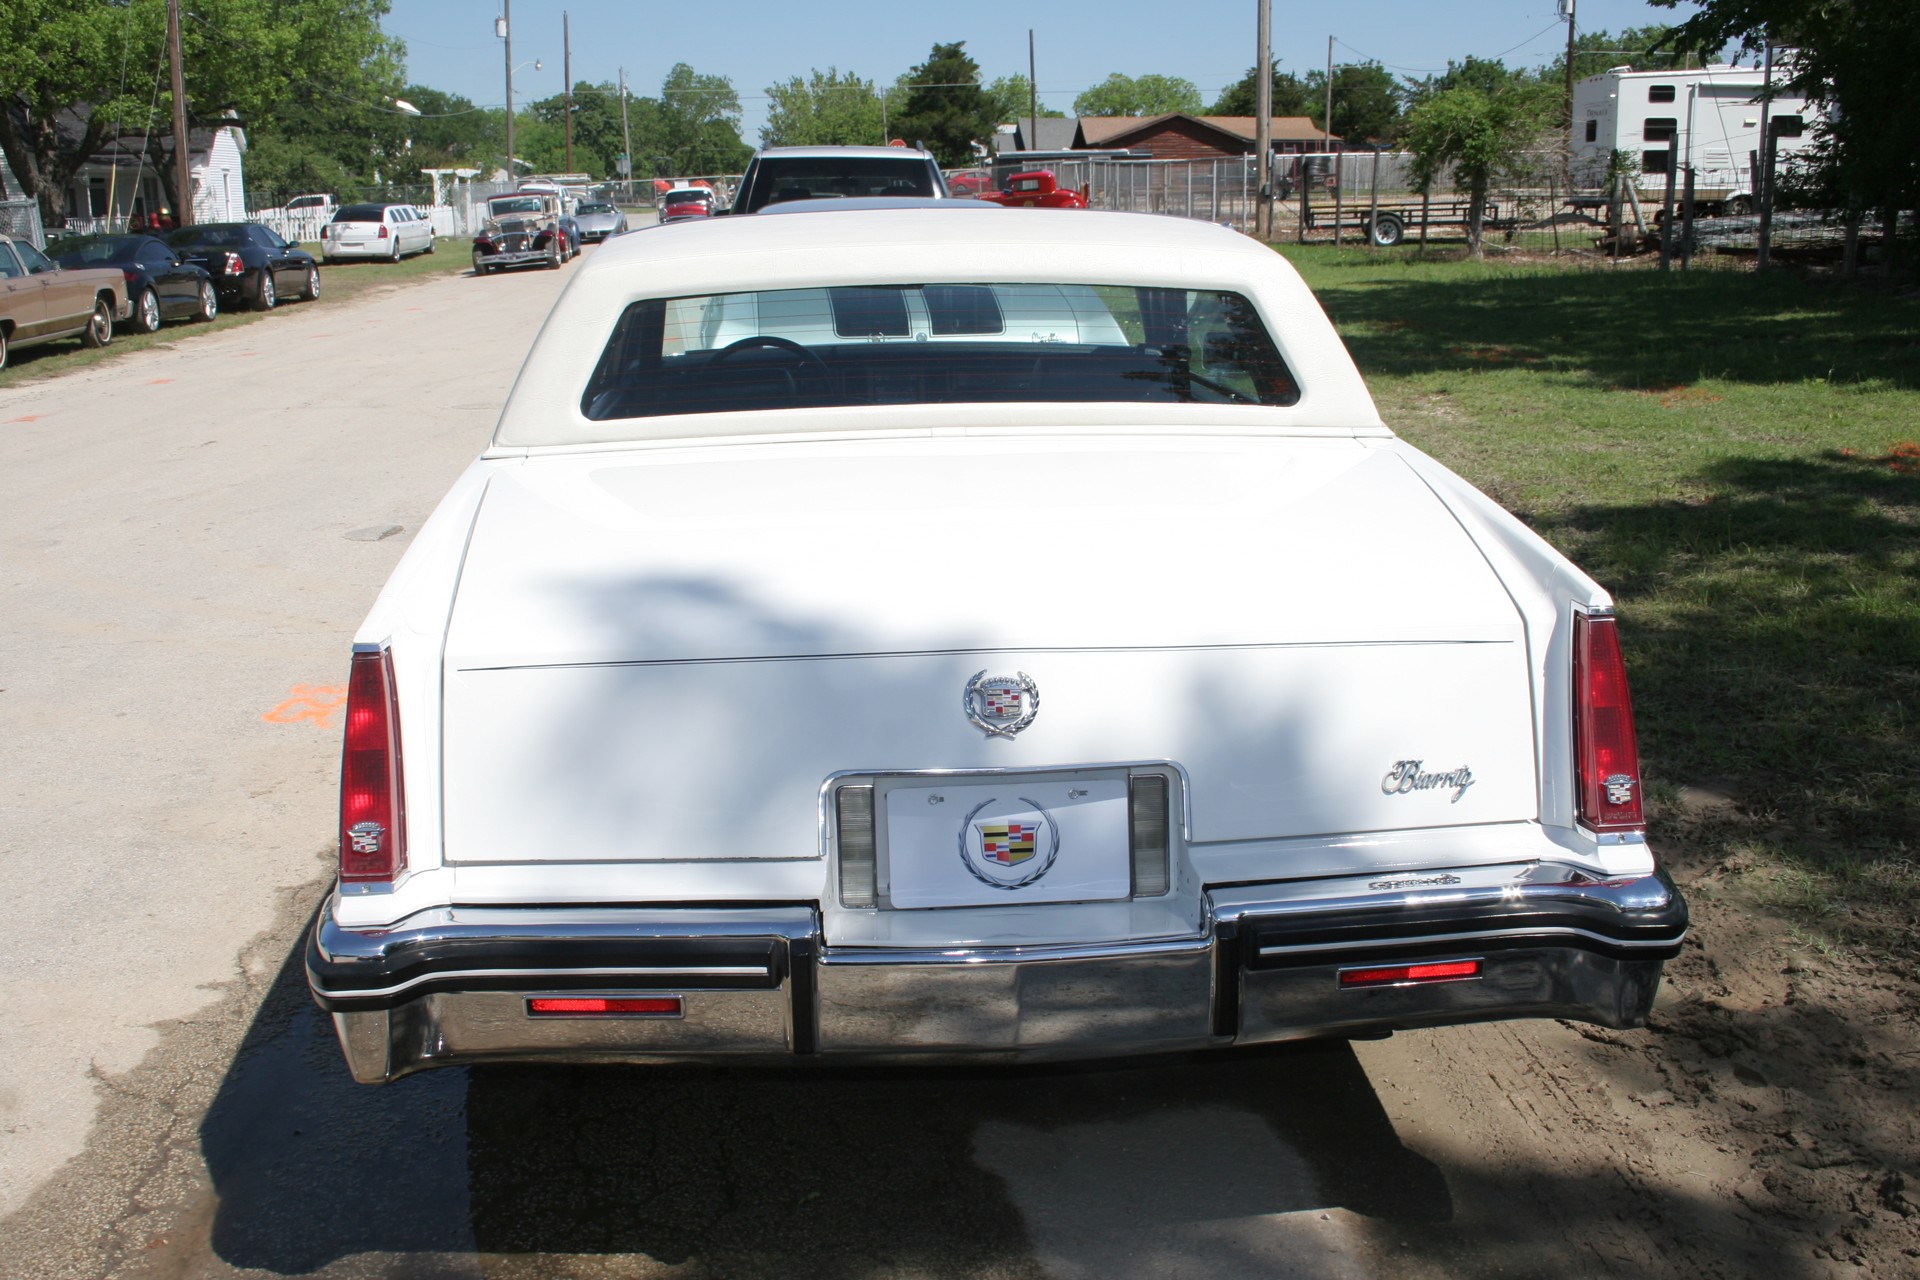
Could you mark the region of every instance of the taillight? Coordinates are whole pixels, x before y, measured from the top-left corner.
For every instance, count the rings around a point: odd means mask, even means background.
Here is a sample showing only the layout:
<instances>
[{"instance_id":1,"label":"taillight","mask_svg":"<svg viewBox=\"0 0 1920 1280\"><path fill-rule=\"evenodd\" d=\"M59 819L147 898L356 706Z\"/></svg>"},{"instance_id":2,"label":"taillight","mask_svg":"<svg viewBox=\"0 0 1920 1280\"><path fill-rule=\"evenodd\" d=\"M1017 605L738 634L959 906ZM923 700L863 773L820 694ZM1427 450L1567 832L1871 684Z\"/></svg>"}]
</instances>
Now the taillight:
<instances>
[{"instance_id":1,"label":"taillight","mask_svg":"<svg viewBox=\"0 0 1920 1280\"><path fill-rule=\"evenodd\" d=\"M222 271L226 274L242 274L245 268L242 258L237 253L229 251L224 254Z\"/></svg>"},{"instance_id":2,"label":"taillight","mask_svg":"<svg viewBox=\"0 0 1920 1280\"><path fill-rule=\"evenodd\" d=\"M320 239L324 241L328 239L330 230L330 224L322 224L319 230Z\"/></svg>"},{"instance_id":3,"label":"taillight","mask_svg":"<svg viewBox=\"0 0 1920 1280\"><path fill-rule=\"evenodd\" d=\"M348 691L341 781L339 866L342 883L392 883L405 869L405 851L400 734L390 652L386 650L354 653Z\"/></svg>"},{"instance_id":4,"label":"taillight","mask_svg":"<svg viewBox=\"0 0 1920 1280\"><path fill-rule=\"evenodd\" d=\"M1481 973L1481 961L1470 960L1363 967L1339 970L1338 985L1343 988L1397 986L1464 980L1478 978Z\"/></svg>"},{"instance_id":5,"label":"taillight","mask_svg":"<svg viewBox=\"0 0 1920 1280\"><path fill-rule=\"evenodd\" d=\"M378 238L388 238L390 233L388 228L384 223L379 227Z\"/></svg>"},{"instance_id":6,"label":"taillight","mask_svg":"<svg viewBox=\"0 0 1920 1280\"><path fill-rule=\"evenodd\" d=\"M136 286L140 281L140 275L138 270L123 268L123 276L128 286Z\"/></svg>"},{"instance_id":7,"label":"taillight","mask_svg":"<svg viewBox=\"0 0 1920 1280\"><path fill-rule=\"evenodd\" d=\"M1575 615L1573 669L1574 697L1574 727L1580 822L1595 832L1637 831L1644 829L1641 781L1630 695L1614 617Z\"/></svg>"}]
</instances>

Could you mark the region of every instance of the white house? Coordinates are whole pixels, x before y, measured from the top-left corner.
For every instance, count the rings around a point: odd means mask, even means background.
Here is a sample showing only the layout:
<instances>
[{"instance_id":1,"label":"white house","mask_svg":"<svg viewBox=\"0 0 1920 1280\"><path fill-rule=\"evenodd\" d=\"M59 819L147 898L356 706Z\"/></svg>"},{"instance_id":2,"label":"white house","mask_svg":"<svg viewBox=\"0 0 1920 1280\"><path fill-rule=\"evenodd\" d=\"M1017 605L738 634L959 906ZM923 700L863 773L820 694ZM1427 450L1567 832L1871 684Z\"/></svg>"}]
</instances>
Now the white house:
<instances>
[{"instance_id":1,"label":"white house","mask_svg":"<svg viewBox=\"0 0 1920 1280\"><path fill-rule=\"evenodd\" d=\"M65 189L60 205L68 231L124 228L135 214L143 219L171 210L152 158L141 155L147 135L132 132L112 140L80 167ZM244 129L237 124L191 129L189 135L189 161L193 216L195 222L240 220L246 217L244 158L247 142ZM21 186L0 155L0 198L23 199ZM62 133L77 136L83 127L81 115L69 111L58 123Z\"/></svg>"}]
</instances>

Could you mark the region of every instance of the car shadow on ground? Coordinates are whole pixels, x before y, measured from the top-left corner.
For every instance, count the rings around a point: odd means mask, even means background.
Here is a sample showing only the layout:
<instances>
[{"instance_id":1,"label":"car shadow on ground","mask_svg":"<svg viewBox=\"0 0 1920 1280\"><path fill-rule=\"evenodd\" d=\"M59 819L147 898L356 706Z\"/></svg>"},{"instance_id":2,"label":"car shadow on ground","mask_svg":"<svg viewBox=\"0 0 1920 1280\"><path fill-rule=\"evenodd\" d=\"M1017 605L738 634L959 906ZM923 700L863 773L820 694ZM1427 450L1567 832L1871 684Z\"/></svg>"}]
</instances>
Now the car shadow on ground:
<instances>
[{"instance_id":1,"label":"car shadow on ground","mask_svg":"<svg viewBox=\"0 0 1920 1280\"><path fill-rule=\"evenodd\" d=\"M715 1275L1039 1275L1026 1225L1038 1199L1073 1212L1083 1206L1137 1229L1337 1207L1392 1220L1445 1219L1451 1207L1440 1170L1402 1146L1351 1050L1343 1041L1101 1065L772 1069L504 1066L433 1070L378 1089L350 1081L327 1020L311 1003L297 949L266 996L201 1126L201 1148L218 1198L210 1243L227 1264L279 1273L309 1273L356 1254L637 1255Z\"/></svg>"}]
</instances>

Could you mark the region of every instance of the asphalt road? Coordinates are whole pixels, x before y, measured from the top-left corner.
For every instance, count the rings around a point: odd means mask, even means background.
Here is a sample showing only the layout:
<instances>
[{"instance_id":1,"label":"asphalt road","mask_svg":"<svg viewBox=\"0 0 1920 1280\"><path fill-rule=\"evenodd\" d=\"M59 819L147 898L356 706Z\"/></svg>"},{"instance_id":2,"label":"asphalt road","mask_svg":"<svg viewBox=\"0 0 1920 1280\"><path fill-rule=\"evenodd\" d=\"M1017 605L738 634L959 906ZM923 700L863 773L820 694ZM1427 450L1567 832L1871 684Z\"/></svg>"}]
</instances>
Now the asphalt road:
<instances>
[{"instance_id":1,"label":"asphalt road","mask_svg":"<svg viewBox=\"0 0 1920 1280\"><path fill-rule=\"evenodd\" d=\"M1631 1100L1655 1089L1621 1041L1547 1023L1090 1067L796 1071L489 1068L432 1071L377 1090L353 1085L299 971L300 934L327 885L348 638L413 531L484 440L532 333L574 267L481 280L455 275L344 304L291 307L258 323L0 394L7 464L0 533L0 1109L0 1280L316 1275L327 1277L1001 1277L1124 1280L1134 1277L1815 1274L1760 1255L1741 1225L1647 1150Z\"/></svg>"}]
</instances>

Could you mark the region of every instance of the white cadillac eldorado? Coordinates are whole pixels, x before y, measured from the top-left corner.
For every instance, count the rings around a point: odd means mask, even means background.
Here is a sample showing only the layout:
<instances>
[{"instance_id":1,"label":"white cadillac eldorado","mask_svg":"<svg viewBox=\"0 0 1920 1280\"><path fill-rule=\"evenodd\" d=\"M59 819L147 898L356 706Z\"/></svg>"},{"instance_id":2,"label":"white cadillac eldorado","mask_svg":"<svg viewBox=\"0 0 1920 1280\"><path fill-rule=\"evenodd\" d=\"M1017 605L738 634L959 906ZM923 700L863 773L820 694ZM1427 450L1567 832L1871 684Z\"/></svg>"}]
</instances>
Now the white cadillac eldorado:
<instances>
[{"instance_id":1,"label":"white cadillac eldorado","mask_svg":"<svg viewBox=\"0 0 1920 1280\"><path fill-rule=\"evenodd\" d=\"M570 283L535 341L487 448L421 531L355 638L342 780L340 882L311 932L306 968L356 1079L379 1083L425 1067L481 1061L1001 1060L1135 1054L1546 1015L1624 1028L1642 1023L1686 929L1686 906L1648 849L1630 704L1609 595L1504 510L1387 429L1322 309L1282 257L1226 229L1164 217L902 207L693 221L611 241Z\"/></svg>"}]
</instances>

